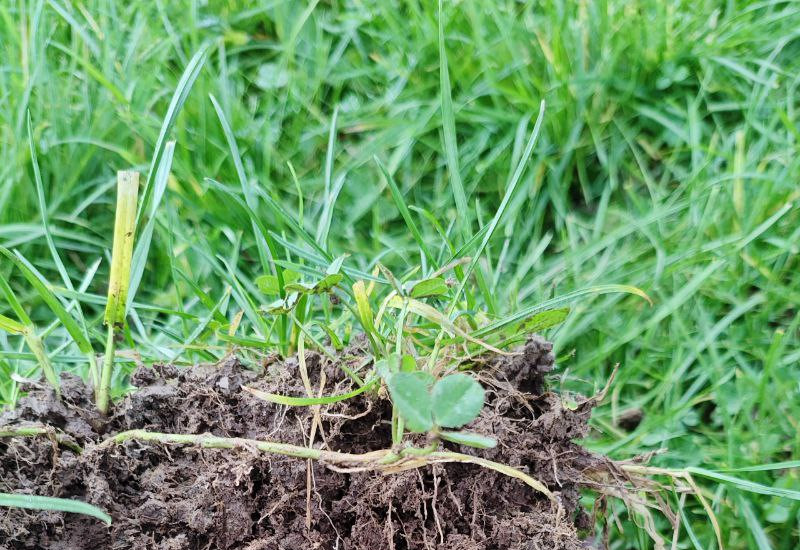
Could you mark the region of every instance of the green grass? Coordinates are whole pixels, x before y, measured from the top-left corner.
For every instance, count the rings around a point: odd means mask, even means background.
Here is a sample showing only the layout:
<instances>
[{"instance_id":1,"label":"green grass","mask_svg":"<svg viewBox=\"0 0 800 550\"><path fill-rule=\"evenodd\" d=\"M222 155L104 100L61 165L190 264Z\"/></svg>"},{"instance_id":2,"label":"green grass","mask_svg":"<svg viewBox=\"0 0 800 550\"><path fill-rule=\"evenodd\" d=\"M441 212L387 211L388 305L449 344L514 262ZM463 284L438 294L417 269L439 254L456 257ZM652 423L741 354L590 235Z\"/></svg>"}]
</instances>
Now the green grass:
<instances>
[{"instance_id":1,"label":"green grass","mask_svg":"<svg viewBox=\"0 0 800 550\"><path fill-rule=\"evenodd\" d=\"M187 2L145 2L13 0L0 6L0 244L21 254L47 282L36 286L3 255L0 272L30 319L18 319L13 303L0 302L0 314L37 332L56 368L90 372L82 336L99 351L106 337L102 324L112 240L115 171L133 168L142 171L144 184L128 320L118 360L125 369L134 348L145 361L171 359L187 363L214 359L238 343L258 352L291 348L294 322L262 315L256 277L289 267L312 277L344 253L347 280L364 279L379 261L400 277L420 278L486 244L477 263L457 266L457 277L474 267L459 309L486 312L474 320L492 322L572 291L619 282L644 289L655 305L621 293L585 295L577 301L563 326L550 332L560 357L557 388L587 394L602 387L616 362L622 364L609 398L594 414L590 446L619 459L666 448L651 461L658 466L726 471L737 480L696 475L720 521L726 548L795 548L800 537L800 505L773 495L800 490L798 465L767 466L800 458L800 261L800 163L797 107L800 7L794 2L544 1L444 2L441 24L435 2ZM38 363L22 336L0 331L0 399L9 403L17 397L16 377L38 376ZM681 510L680 548L714 548L712 528L697 500L689 498ZM354 318L324 308L298 322L317 339L328 329L345 338ZM648 538L623 513L613 548L651 547ZM548 107L530 161L521 163L542 99ZM497 224L492 221L520 163L523 170ZM643 421L632 429L619 420L638 410ZM235 335L227 329L239 311L245 312ZM122 378L115 379L115 396L126 390Z\"/></svg>"}]
</instances>

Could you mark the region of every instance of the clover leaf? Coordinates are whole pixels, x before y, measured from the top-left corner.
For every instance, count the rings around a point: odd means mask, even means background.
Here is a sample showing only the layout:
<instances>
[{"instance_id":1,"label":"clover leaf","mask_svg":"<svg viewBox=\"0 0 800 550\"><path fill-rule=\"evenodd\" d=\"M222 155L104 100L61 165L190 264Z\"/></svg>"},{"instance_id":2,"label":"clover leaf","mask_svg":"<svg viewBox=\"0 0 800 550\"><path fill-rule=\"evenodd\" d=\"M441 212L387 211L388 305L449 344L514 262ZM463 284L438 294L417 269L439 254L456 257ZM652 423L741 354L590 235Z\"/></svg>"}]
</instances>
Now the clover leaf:
<instances>
[{"instance_id":1,"label":"clover leaf","mask_svg":"<svg viewBox=\"0 0 800 550\"><path fill-rule=\"evenodd\" d=\"M453 428L458 428L477 418L484 403L485 393L483 388L473 377L463 373L455 373L441 379L433 386L432 395L432 409L435 421L438 426Z\"/></svg>"},{"instance_id":2,"label":"clover leaf","mask_svg":"<svg viewBox=\"0 0 800 550\"><path fill-rule=\"evenodd\" d=\"M391 374L388 378L387 383L393 404L403 419L406 427L410 432L423 433L433 429L432 401L430 389L434 382L434 378L430 374L419 371L414 372L398 372Z\"/></svg>"}]
</instances>

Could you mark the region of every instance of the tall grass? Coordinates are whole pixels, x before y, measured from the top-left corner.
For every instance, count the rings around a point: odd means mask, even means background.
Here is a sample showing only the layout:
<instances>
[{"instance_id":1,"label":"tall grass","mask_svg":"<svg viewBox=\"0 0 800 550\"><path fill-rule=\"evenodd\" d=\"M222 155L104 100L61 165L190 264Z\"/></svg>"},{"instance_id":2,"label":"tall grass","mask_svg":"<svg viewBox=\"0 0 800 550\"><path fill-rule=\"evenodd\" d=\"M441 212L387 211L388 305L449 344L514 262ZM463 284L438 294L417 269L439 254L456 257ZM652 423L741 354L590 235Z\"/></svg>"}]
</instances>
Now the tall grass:
<instances>
[{"instance_id":1,"label":"tall grass","mask_svg":"<svg viewBox=\"0 0 800 550\"><path fill-rule=\"evenodd\" d=\"M134 288L117 360L124 375L133 350L145 361L173 358L185 364L221 356L232 346L247 346L250 354L291 348L299 326L291 318L263 316L257 277L299 271L307 280L322 275L335 258L348 253L342 273L370 285L377 262L414 279L483 248L464 291L465 304L495 324L569 292L615 283L641 287L655 305L619 294L590 295L576 302L563 325L550 333L560 357L557 388L590 393L603 385L614 363L622 364L609 401L595 412L589 445L620 459L665 448L652 462L662 466L741 470L729 475L775 489L800 490L797 468L769 466L800 457L798 384L800 304L797 97L799 7L791 2L574 1L441 3L401 2L196 2L192 3L30 0L0 4L0 244L31 262L78 330L5 258L0 272L29 316L54 367L89 375L90 365L74 338L83 334L100 350L105 339L102 320L110 262L115 170L149 171L138 218L148 243L134 262ZM702 478L728 548L795 548L799 522L796 502L753 492L727 479ZM0 332L0 396L9 403L17 396L16 378L36 375L40 363L21 337ZM715 536L700 505L686 500L679 539L684 547L708 548ZM504 198L543 99L548 104L539 139L511 196ZM323 312L318 324L299 323L316 339L344 337L350 321ZM634 523L623 521L616 548L649 545ZM113 396L126 390L122 374L112 381ZM0 314L17 322L13 307L2 302ZM491 222L502 200L505 214L495 227Z\"/></svg>"}]
</instances>

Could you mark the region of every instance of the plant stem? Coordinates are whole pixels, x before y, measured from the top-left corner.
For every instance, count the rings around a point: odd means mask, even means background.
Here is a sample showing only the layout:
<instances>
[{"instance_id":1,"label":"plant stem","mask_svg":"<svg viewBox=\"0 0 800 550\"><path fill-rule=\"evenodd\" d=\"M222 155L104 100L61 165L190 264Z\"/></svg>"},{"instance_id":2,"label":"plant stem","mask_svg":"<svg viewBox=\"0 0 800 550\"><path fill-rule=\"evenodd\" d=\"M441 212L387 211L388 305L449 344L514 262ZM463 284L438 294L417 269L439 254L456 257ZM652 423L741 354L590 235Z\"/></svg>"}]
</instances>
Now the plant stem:
<instances>
[{"instance_id":1,"label":"plant stem","mask_svg":"<svg viewBox=\"0 0 800 550\"><path fill-rule=\"evenodd\" d=\"M23 336L29 348L37 359L42 369L46 379L50 383L58 397L61 395L60 380L54 369L45 349L41 338L36 334L33 325L25 328Z\"/></svg>"},{"instance_id":2,"label":"plant stem","mask_svg":"<svg viewBox=\"0 0 800 550\"><path fill-rule=\"evenodd\" d=\"M87 354L87 358L89 363L89 372L91 385L95 388L99 386L100 372L97 362L97 357L93 350L92 353Z\"/></svg>"},{"instance_id":3,"label":"plant stem","mask_svg":"<svg viewBox=\"0 0 800 550\"><path fill-rule=\"evenodd\" d=\"M198 435L151 432L144 430L129 430L115 435L98 444L101 448L131 440L159 442L165 444L186 444L198 446L204 448L229 449L256 449L260 451L275 454L342 464L356 464L377 463L388 451L382 450L361 454L354 454L311 448L284 443L234 437L230 438L203 434Z\"/></svg>"},{"instance_id":4,"label":"plant stem","mask_svg":"<svg viewBox=\"0 0 800 550\"><path fill-rule=\"evenodd\" d=\"M379 471L384 474L393 474L438 463L456 462L474 464L520 480L552 500L554 496L542 483L514 467L478 457L450 451L436 451L437 443L425 448L408 447L396 453L389 448L360 454L345 453L276 442L234 437L222 437L205 434L179 434L155 432L138 429L121 432L102 441L95 448L101 449L132 440L177 445L183 444L213 449L245 449L305 459L317 460L335 470L350 467L357 471ZM79 452L81 448L57 433L55 428L46 427L25 427L0 431L0 437L52 435L61 444Z\"/></svg>"},{"instance_id":5,"label":"plant stem","mask_svg":"<svg viewBox=\"0 0 800 550\"><path fill-rule=\"evenodd\" d=\"M108 410L110 387L114 361L115 342L114 338L115 327L124 327L126 312L128 291L130 285L134 235L136 228L136 216L139 180L139 174L134 171L120 171L117 175L117 199L110 275L109 280L108 295L104 317L104 322L108 328L108 334L104 359L99 385L96 389L96 405L101 414L106 414Z\"/></svg>"},{"instance_id":6,"label":"plant stem","mask_svg":"<svg viewBox=\"0 0 800 550\"><path fill-rule=\"evenodd\" d=\"M83 451L81 446L67 438L64 434L60 433L54 428L47 426L30 426L0 430L0 438L23 437L50 436L59 444L70 449L79 454Z\"/></svg>"},{"instance_id":7,"label":"plant stem","mask_svg":"<svg viewBox=\"0 0 800 550\"><path fill-rule=\"evenodd\" d=\"M204 434L200 435L151 432L144 430L131 430L116 434L100 443L97 448L102 448L132 440L158 442L164 444L188 444L204 448L227 449L247 449L300 458L317 460L335 469L343 467L356 467L354 471L379 471L385 474L391 474L422 467L431 464L453 462L474 464L520 480L551 499L555 498L544 484L511 466L474 456L449 451L433 451L433 447L422 449L410 447L395 454L390 448L359 454L353 454L299 446L290 444L242 438L228 438Z\"/></svg>"},{"instance_id":8,"label":"plant stem","mask_svg":"<svg viewBox=\"0 0 800 550\"><path fill-rule=\"evenodd\" d=\"M110 384L113 371L115 348L115 333L113 324L109 324L107 328L107 338L105 352L99 385L96 394L96 405L101 414L106 414L108 410Z\"/></svg>"}]
</instances>

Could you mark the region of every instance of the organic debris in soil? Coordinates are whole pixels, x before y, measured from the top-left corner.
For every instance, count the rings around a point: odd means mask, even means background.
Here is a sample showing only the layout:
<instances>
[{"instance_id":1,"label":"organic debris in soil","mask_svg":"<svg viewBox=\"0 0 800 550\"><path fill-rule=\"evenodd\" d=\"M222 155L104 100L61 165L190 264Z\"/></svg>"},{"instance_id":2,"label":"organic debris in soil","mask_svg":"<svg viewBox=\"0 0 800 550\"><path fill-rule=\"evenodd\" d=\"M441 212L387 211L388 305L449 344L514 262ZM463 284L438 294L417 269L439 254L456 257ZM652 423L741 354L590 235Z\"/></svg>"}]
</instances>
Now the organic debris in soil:
<instances>
[{"instance_id":1,"label":"organic debris in soil","mask_svg":"<svg viewBox=\"0 0 800 550\"><path fill-rule=\"evenodd\" d=\"M438 464L390 475L373 472L341 473L319 462L263 453L255 449L208 449L128 440L118 445L97 445L109 436L130 429L268 440L307 446L316 408L290 408L266 402L241 389L245 386L283 395L306 395L295 358L262 366L258 372L244 368L236 358L191 368L162 365L138 368L131 380L139 388L117 405L108 420L98 416L93 407L91 391L78 378L64 376L61 402L47 389L32 389L15 410L0 415L0 430L32 425L53 427L63 441L84 447L81 455L51 437L0 438L0 492L16 492L79 499L105 509L114 519L111 527L81 515L0 508L0 550L37 549L238 549L445 550L572 549L588 547L577 533L593 523L579 505L579 488L592 485L588 473L610 468L610 463L572 442L585 435L593 400L587 400L574 409L565 408L557 395L544 391L544 375L553 368L552 345L534 336L514 357L485 356L475 370L487 390L487 403L480 417L468 428L499 440L495 449L478 450L447 443L445 447L515 466L542 482L557 496L554 502L517 480L472 464ZM391 404L384 394L362 394L356 398L320 408L314 446L353 454L391 448ZM348 391L350 383L336 363L362 360L346 352L334 361L312 352L305 355L311 386L328 394Z\"/></svg>"}]
</instances>

